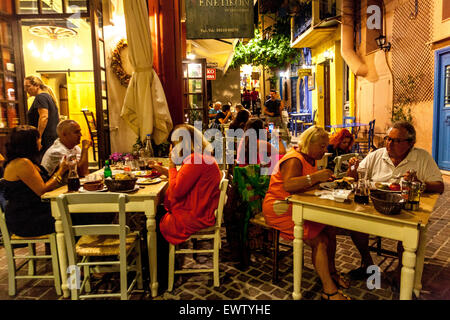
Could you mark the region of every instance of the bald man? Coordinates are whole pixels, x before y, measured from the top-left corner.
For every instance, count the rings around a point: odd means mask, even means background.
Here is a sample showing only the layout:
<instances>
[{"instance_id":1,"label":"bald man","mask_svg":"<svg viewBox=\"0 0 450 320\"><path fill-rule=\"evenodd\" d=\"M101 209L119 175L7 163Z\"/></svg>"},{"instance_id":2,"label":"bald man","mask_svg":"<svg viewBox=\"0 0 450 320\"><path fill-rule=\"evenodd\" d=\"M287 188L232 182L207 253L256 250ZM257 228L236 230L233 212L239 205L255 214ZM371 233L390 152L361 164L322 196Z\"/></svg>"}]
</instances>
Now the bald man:
<instances>
[{"instance_id":1,"label":"bald man","mask_svg":"<svg viewBox=\"0 0 450 320\"><path fill-rule=\"evenodd\" d=\"M76 156L77 162L77 170L80 177L82 177L89 174L88 165L88 152L89 148L93 143L89 140L82 140L82 149L79 146L82 135L80 125L74 120L62 120L57 126L57 133L58 137L50 148L45 153L42 159L41 164L48 172L51 175L56 170L64 156L68 158Z\"/></svg>"}]
</instances>

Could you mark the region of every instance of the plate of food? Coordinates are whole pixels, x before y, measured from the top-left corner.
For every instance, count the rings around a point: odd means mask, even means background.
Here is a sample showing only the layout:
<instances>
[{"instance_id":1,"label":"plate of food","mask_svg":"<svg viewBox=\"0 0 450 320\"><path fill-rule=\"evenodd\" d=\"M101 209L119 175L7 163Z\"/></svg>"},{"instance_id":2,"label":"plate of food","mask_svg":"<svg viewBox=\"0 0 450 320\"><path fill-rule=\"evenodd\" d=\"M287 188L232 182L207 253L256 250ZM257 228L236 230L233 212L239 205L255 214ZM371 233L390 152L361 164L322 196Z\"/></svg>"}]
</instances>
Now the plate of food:
<instances>
[{"instance_id":1,"label":"plate of food","mask_svg":"<svg viewBox=\"0 0 450 320\"><path fill-rule=\"evenodd\" d=\"M354 179L350 177L343 177L345 178L335 180L330 182L324 182L319 184L319 187L323 189L332 191L335 190L339 189L348 190L352 190L353 188L352 183Z\"/></svg>"},{"instance_id":2,"label":"plate of food","mask_svg":"<svg viewBox=\"0 0 450 320\"><path fill-rule=\"evenodd\" d=\"M373 185L373 189L380 190L386 192L392 192L396 193L401 192L401 188L400 184L396 183L377 182L374 182Z\"/></svg>"},{"instance_id":3,"label":"plate of food","mask_svg":"<svg viewBox=\"0 0 450 320\"><path fill-rule=\"evenodd\" d=\"M139 171L135 171L131 172L137 177L150 178L156 178L160 176L161 175L158 171L154 170L143 170Z\"/></svg>"},{"instance_id":4,"label":"plate of food","mask_svg":"<svg viewBox=\"0 0 450 320\"><path fill-rule=\"evenodd\" d=\"M158 176L157 178L138 178L138 179L136 183L141 185L145 185L156 184L162 181L161 180Z\"/></svg>"}]
</instances>

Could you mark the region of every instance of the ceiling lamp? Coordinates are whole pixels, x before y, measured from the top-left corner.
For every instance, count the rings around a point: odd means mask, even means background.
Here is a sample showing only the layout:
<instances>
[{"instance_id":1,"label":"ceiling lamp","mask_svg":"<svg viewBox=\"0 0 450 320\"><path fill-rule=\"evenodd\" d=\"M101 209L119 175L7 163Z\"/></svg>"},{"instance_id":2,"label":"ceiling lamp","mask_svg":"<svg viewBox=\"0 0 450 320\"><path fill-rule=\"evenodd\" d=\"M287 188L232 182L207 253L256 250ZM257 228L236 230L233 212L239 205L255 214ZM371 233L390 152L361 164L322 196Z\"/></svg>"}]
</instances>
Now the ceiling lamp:
<instances>
[{"instance_id":1,"label":"ceiling lamp","mask_svg":"<svg viewBox=\"0 0 450 320\"><path fill-rule=\"evenodd\" d=\"M60 39L69 38L77 35L77 31L71 28L67 27L54 26L44 25L36 25L29 28L29 32L34 35L37 36L51 39L55 40Z\"/></svg>"}]
</instances>

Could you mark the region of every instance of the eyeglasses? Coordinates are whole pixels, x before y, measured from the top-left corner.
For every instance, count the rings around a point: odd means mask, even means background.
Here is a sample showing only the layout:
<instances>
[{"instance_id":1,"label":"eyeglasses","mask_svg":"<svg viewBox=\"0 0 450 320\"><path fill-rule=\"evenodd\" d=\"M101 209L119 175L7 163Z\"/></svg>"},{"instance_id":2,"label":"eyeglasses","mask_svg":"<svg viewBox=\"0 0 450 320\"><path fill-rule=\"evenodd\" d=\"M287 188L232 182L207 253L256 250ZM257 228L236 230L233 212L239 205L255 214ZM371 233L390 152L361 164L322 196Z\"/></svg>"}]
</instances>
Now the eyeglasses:
<instances>
[{"instance_id":1,"label":"eyeglasses","mask_svg":"<svg viewBox=\"0 0 450 320\"><path fill-rule=\"evenodd\" d=\"M390 142L398 144L399 143L407 141L410 142L413 140L409 138L405 139L402 139L392 138L388 136L387 136L385 137L384 138L385 142Z\"/></svg>"}]
</instances>

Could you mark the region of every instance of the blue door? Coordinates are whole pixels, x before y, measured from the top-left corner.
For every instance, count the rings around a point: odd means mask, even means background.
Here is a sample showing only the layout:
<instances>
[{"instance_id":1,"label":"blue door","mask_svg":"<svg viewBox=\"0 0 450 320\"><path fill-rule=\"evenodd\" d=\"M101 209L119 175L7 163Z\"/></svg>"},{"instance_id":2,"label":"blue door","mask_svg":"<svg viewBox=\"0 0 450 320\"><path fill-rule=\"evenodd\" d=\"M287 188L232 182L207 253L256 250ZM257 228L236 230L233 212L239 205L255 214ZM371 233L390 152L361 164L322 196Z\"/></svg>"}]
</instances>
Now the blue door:
<instances>
[{"instance_id":1,"label":"blue door","mask_svg":"<svg viewBox=\"0 0 450 320\"><path fill-rule=\"evenodd\" d=\"M450 47L442 49L435 52L435 80L434 115L433 142L433 155L439 167L444 170L450 170Z\"/></svg>"}]
</instances>

